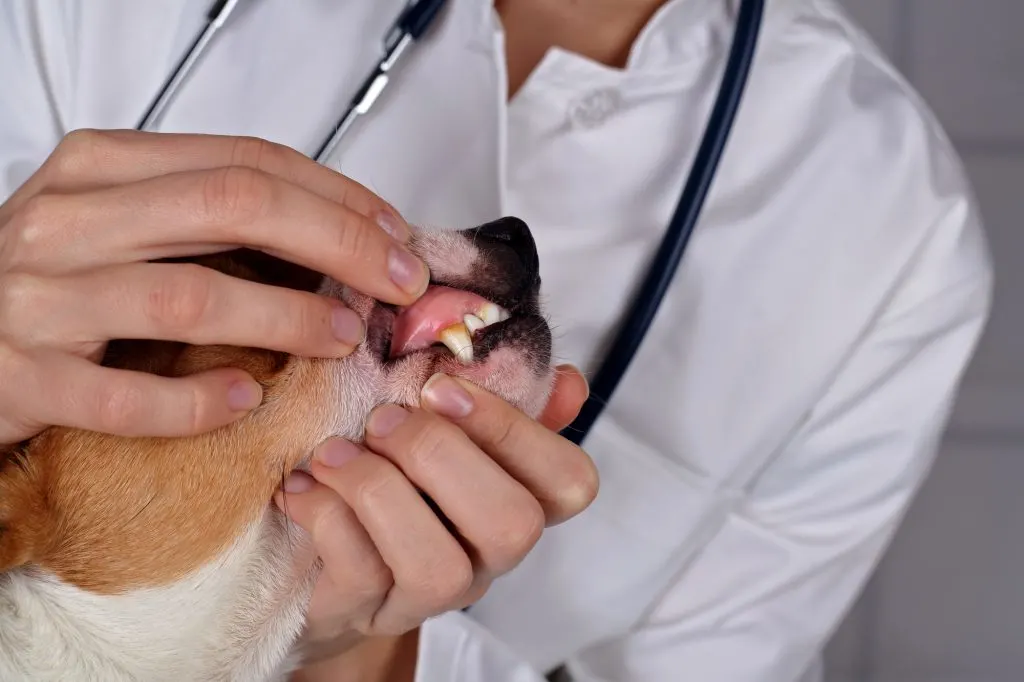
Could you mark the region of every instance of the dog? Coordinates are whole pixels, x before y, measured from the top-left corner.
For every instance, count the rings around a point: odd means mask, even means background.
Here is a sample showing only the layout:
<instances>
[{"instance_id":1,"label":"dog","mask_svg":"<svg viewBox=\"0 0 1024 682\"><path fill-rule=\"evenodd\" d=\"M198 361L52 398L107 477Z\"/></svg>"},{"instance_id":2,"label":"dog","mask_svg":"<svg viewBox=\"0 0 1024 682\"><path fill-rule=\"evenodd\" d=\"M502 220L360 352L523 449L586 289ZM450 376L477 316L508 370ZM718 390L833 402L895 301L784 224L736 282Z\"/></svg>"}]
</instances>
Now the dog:
<instances>
[{"instance_id":1,"label":"dog","mask_svg":"<svg viewBox=\"0 0 1024 682\"><path fill-rule=\"evenodd\" d=\"M184 438L126 438L55 426L0 456L0 681L45 681L282 680L297 664L294 652L319 566L308 537L270 502L290 470L306 467L313 446L334 435L360 442L370 410L383 403L417 406L421 387L436 371L467 379L536 417L544 408L553 384L550 328L541 310L537 246L526 224L510 216L464 231L415 230L410 247L431 269L431 285L420 301L401 309L374 300L323 276L252 250L184 260L250 280L311 291L340 299L365 320L366 340L344 359L311 359L258 349L133 340L109 343L102 364L175 377L226 365L246 369L264 388L263 404L238 422L206 434Z\"/></svg>"}]
</instances>

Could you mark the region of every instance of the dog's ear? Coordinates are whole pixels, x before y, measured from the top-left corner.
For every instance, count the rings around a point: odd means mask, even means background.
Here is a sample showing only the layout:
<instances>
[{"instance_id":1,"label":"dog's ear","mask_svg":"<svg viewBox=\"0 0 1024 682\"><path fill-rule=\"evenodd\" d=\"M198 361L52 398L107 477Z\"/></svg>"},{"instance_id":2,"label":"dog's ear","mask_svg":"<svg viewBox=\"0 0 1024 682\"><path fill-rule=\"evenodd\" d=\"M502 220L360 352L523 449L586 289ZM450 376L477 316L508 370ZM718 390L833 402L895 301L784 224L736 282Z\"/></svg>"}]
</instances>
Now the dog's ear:
<instances>
[{"instance_id":1,"label":"dog's ear","mask_svg":"<svg viewBox=\"0 0 1024 682\"><path fill-rule=\"evenodd\" d=\"M21 445L13 447L0 449L0 573L33 562L45 551L44 544L49 539L46 532L48 511L43 486L45 481L38 458L31 457L28 453L28 446Z\"/></svg>"}]
</instances>

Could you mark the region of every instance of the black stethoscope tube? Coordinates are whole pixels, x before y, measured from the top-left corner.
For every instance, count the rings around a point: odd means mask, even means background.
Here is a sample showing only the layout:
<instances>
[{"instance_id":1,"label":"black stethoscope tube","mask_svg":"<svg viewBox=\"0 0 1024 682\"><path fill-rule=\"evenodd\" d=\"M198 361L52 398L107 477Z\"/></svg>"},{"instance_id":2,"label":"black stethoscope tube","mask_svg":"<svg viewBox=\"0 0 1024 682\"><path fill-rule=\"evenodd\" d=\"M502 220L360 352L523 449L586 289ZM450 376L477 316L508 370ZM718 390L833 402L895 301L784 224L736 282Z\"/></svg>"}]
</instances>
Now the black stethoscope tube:
<instances>
[{"instance_id":1,"label":"black stethoscope tube","mask_svg":"<svg viewBox=\"0 0 1024 682\"><path fill-rule=\"evenodd\" d=\"M743 0L739 8L734 36L718 93L690 173L666 232L650 265L646 276L621 324L618 332L606 353L605 359L590 383L590 395L574 422L560 433L575 444L581 444L608 403L638 350L673 279L697 222L726 144L744 91L756 48L763 12L764 0Z\"/></svg>"}]
</instances>

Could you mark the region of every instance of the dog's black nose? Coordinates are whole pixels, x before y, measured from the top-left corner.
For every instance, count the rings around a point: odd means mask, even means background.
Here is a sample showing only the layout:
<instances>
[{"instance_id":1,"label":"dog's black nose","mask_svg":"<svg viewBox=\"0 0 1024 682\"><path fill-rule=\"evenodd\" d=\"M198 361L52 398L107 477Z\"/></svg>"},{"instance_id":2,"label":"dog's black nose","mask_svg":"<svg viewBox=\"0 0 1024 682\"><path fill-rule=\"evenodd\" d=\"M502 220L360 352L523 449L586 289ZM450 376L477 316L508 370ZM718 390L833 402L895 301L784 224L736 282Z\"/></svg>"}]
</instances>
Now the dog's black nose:
<instances>
[{"instance_id":1,"label":"dog's black nose","mask_svg":"<svg viewBox=\"0 0 1024 682\"><path fill-rule=\"evenodd\" d=\"M527 224L521 219L511 216L506 216L480 226L470 231L475 243L482 248L509 249L518 257L527 273L534 275L539 272L539 260L535 241Z\"/></svg>"}]
</instances>

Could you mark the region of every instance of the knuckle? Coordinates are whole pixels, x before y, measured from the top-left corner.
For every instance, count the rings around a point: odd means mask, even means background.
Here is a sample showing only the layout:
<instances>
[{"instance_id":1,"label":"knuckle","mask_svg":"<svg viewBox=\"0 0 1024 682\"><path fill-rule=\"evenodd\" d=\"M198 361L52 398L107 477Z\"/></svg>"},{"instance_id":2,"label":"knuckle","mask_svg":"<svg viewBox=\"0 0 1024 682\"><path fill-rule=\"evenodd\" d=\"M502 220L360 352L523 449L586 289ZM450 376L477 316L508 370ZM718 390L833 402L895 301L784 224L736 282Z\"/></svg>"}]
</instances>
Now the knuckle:
<instances>
[{"instance_id":1,"label":"knuckle","mask_svg":"<svg viewBox=\"0 0 1024 682\"><path fill-rule=\"evenodd\" d=\"M4 376L5 378L12 379L20 374L17 370L23 368L26 363L25 357L12 345L4 341L0 341L0 376Z\"/></svg>"},{"instance_id":2,"label":"knuckle","mask_svg":"<svg viewBox=\"0 0 1024 682\"><path fill-rule=\"evenodd\" d=\"M385 596L390 590L394 584L393 575L386 565L376 561L374 566L363 570L358 581L360 586L359 592L364 595L367 599L378 600Z\"/></svg>"},{"instance_id":3,"label":"knuckle","mask_svg":"<svg viewBox=\"0 0 1024 682\"><path fill-rule=\"evenodd\" d=\"M361 602L369 602L380 601L393 586L394 580L391 571L375 552L361 551L357 548L345 548L344 552L347 559L344 565L346 590ZM345 502L339 497L332 496L320 504L316 510L310 528L310 533L314 546L323 554L336 555L339 553L331 550L331 545L338 545L339 539L345 537L344 529L359 525L359 521Z\"/></svg>"},{"instance_id":4,"label":"knuckle","mask_svg":"<svg viewBox=\"0 0 1024 682\"><path fill-rule=\"evenodd\" d=\"M99 386L96 392L95 401L96 430L102 433L119 434L124 434L140 422L145 408L145 396L139 387L127 382L107 382Z\"/></svg>"},{"instance_id":5,"label":"knuckle","mask_svg":"<svg viewBox=\"0 0 1024 682\"><path fill-rule=\"evenodd\" d=\"M244 224L252 222L265 214L272 199L273 185L269 178L259 170L243 166L230 166L210 171L203 180L201 192L201 210L204 218L218 224Z\"/></svg>"},{"instance_id":6,"label":"knuckle","mask_svg":"<svg viewBox=\"0 0 1024 682\"><path fill-rule=\"evenodd\" d=\"M474 571L471 561L464 554L460 557L446 557L431 568L423 570L406 589L429 611L436 612L446 610L461 599L472 586L474 579Z\"/></svg>"},{"instance_id":7,"label":"knuckle","mask_svg":"<svg viewBox=\"0 0 1024 682\"><path fill-rule=\"evenodd\" d=\"M337 238L337 246L340 257L347 259L357 259L364 260L371 251L374 241L374 231L370 229L363 219L352 219L351 214L346 213L340 220L334 221L334 225L340 225ZM377 233L383 234L380 230L376 230Z\"/></svg>"},{"instance_id":8,"label":"knuckle","mask_svg":"<svg viewBox=\"0 0 1024 682\"><path fill-rule=\"evenodd\" d=\"M185 402L182 408L186 417L184 421L188 426L187 435L199 433L209 427L210 416L217 411L212 409L211 401L203 393L198 386L192 386L190 390L184 391L181 399Z\"/></svg>"},{"instance_id":9,"label":"knuckle","mask_svg":"<svg viewBox=\"0 0 1024 682\"><path fill-rule=\"evenodd\" d=\"M578 497L581 503L580 511L591 504L596 498L598 494L600 486L600 480L598 471L594 462L582 451L580 452L583 463L580 468L580 474L577 480L577 485Z\"/></svg>"},{"instance_id":10,"label":"knuckle","mask_svg":"<svg viewBox=\"0 0 1024 682\"><path fill-rule=\"evenodd\" d=\"M165 276L158 278L148 293L144 305L144 313L147 319L162 332L179 335L185 332L195 332L207 318L212 305L214 281L213 273L202 266L191 264L183 264L176 267Z\"/></svg>"},{"instance_id":11,"label":"knuckle","mask_svg":"<svg viewBox=\"0 0 1024 682\"><path fill-rule=\"evenodd\" d=\"M267 326L263 333L266 338L296 345L308 345L309 340L323 337L325 327L329 325L330 312L325 303L321 302L318 297L301 295L305 292L283 292L289 299L287 306L282 306L282 314L267 317L265 321Z\"/></svg>"},{"instance_id":12,"label":"knuckle","mask_svg":"<svg viewBox=\"0 0 1024 682\"><path fill-rule=\"evenodd\" d=\"M389 500L393 500L401 483L401 476L396 469L386 464L381 460L376 460L376 464L369 467L355 488L353 501L358 508L366 510L372 510L380 508L388 504Z\"/></svg>"},{"instance_id":13,"label":"knuckle","mask_svg":"<svg viewBox=\"0 0 1024 682\"><path fill-rule=\"evenodd\" d=\"M566 467L566 483L558 488L555 500L555 508L552 512L549 523L560 523L573 517L585 510L596 498L599 493L600 483L600 478L598 470L592 459L581 448L576 448L576 452L572 453L575 461Z\"/></svg>"},{"instance_id":14,"label":"knuckle","mask_svg":"<svg viewBox=\"0 0 1024 682\"><path fill-rule=\"evenodd\" d=\"M56 176L65 179L79 177L86 171L93 167L97 158L113 141L113 137L100 130L87 128L74 130L65 135L52 154L49 165Z\"/></svg>"},{"instance_id":15,"label":"knuckle","mask_svg":"<svg viewBox=\"0 0 1024 682\"><path fill-rule=\"evenodd\" d=\"M33 261L37 253L44 248L43 243L55 224L63 224L63 201L60 196L49 194L36 194L25 200L18 208L3 229L4 237L3 251L5 264L9 267Z\"/></svg>"},{"instance_id":16,"label":"knuckle","mask_svg":"<svg viewBox=\"0 0 1024 682\"><path fill-rule=\"evenodd\" d=\"M309 532L316 546L321 547L329 542L329 538L335 533L338 528L349 524L351 521L343 504L339 499L332 496L319 504L313 513L313 517Z\"/></svg>"},{"instance_id":17,"label":"knuckle","mask_svg":"<svg viewBox=\"0 0 1024 682\"><path fill-rule=\"evenodd\" d=\"M37 318L40 312L44 310L46 306L45 286L42 279L30 274L13 272L5 274L0 281L0 330L6 332L19 329L31 331L30 320Z\"/></svg>"},{"instance_id":18,"label":"knuckle","mask_svg":"<svg viewBox=\"0 0 1024 682\"><path fill-rule=\"evenodd\" d=\"M519 442L521 420L514 417L496 419L493 423L489 440L494 448L503 452L515 450L517 442Z\"/></svg>"},{"instance_id":19,"label":"knuckle","mask_svg":"<svg viewBox=\"0 0 1024 682\"><path fill-rule=\"evenodd\" d=\"M281 146L264 139L252 136L242 136L235 138L231 155L232 165L260 170L264 170L283 155Z\"/></svg>"},{"instance_id":20,"label":"knuckle","mask_svg":"<svg viewBox=\"0 0 1024 682\"><path fill-rule=\"evenodd\" d=\"M420 420L420 426L416 429L407 452L408 464L417 471L423 473L429 473L438 465L438 461L443 458L444 454L452 445L452 439L457 438L460 433L454 425L432 415L421 413L425 417Z\"/></svg>"},{"instance_id":21,"label":"knuckle","mask_svg":"<svg viewBox=\"0 0 1024 682\"><path fill-rule=\"evenodd\" d=\"M536 544L542 535L546 522L544 511L535 499L530 496L528 501L516 506L516 510L511 519L502 525L500 530L493 539L493 546L490 553L493 557L492 563L496 570L503 573L517 565Z\"/></svg>"},{"instance_id":22,"label":"knuckle","mask_svg":"<svg viewBox=\"0 0 1024 682\"><path fill-rule=\"evenodd\" d=\"M461 608L469 606L481 600L488 592L493 582L484 576L478 575L471 586L464 594L461 602L458 607Z\"/></svg>"}]
</instances>

